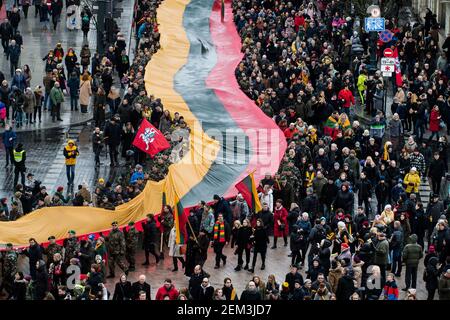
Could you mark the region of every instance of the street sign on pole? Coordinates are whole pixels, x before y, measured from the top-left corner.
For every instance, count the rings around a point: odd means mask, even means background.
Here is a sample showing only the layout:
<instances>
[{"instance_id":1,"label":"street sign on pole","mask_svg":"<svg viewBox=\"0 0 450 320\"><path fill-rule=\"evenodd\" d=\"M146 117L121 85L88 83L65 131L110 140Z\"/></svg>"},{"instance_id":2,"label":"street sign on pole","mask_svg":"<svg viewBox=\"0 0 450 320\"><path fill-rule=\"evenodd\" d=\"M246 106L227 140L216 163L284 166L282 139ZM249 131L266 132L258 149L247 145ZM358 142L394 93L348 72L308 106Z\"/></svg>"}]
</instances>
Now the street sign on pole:
<instances>
[{"instance_id":1,"label":"street sign on pole","mask_svg":"<svg viewBox=\"0 0 450 320\"><path fill-rule=\"evenodd\" d=\"M380 32L379 35L380 40L385 43L392 41L394 34L389 30L384 30Z\"/></svg>"},{"instance_id":2,"label":"street sign on pole","mask_svg":"<svg viewBox=\"0 0 450 320\"><path fill-rule=\"evenodd\" d=\"M368 32L380 32L385 30L385 18L367 18L366 16L365 21L365 31Z\"/></svg>"},{"instance_id":3,"label":"street sign on pole","mask_svg":"<svg viewBox=\"0 0 450 320\"><path fill-rule=\"evenodd\" d=\"M389 72L389 73L394 71L394 67L395 69L394 65L381 65L381 70L384 74L384 72Z\"/></svg>"},{"instance_id":4,"label":"street sign on pole","mask_svg":"<svg viewBox=\"0 0 450 320\"><path fill-rule=\"evenodd\" d=\"M384 57L388 58L392 58L394 54L393 50L389 48L386 48L383 53Z\"/></svg>"},{"instance_id":5,"label":"street sign on pole","mask_svg":"<svg viewBox=\"0 0 450 320\"><path fill-rule=\"evenodd\" d=\"M382 73L383 77L391 77L392 75L392 73L390 72L384 72Z\"/></svg>"},{"instance_id":6,"label":"street sign on pole","mask_svg":"<svg viewBox=\"0 0 450 320\"><path fill-rule=\"evenodd\" d=\"M395 65L395 58L388 58L384 57L386 58L381 58L381 65Z\"/></svg>"}]
</instances>

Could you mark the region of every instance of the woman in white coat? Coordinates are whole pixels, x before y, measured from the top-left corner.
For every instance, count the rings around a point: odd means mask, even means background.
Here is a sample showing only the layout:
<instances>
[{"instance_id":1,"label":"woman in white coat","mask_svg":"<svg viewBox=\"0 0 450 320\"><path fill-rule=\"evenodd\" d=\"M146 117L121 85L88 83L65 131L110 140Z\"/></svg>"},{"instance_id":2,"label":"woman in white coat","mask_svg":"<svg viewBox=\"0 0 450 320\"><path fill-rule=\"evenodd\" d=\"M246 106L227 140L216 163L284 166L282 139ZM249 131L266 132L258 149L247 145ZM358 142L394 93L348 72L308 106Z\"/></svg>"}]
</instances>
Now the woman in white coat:
<instances>
[{"instance_id":1,"label":"woman in white coat","mask_svg":"<svg viewBox=\"0 0 450 320\"><path fill-rule=\"evenodd\" d=\"M185 266L184 254L181 253L181 248L184 246L181 244L176 244L176 230L175 225L171 230L170 232L168 244L169 252L169 256L171 256L173 260L174 269L171 271L174 272L178 271L178 260L180 261L182 265L182 270L183 268L184 270Z\"/></svg>"}]
</instances>

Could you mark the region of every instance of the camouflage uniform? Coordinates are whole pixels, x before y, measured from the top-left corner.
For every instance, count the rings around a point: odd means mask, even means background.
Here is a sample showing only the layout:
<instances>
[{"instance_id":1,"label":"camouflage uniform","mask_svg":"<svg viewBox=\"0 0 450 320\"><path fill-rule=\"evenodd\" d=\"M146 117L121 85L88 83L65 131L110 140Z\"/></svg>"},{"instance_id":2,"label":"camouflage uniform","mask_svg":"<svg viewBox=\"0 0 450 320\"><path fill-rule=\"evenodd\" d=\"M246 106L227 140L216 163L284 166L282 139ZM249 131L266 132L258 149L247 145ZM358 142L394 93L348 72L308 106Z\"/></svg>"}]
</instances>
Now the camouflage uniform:
<instances>
[{"instance_id":1,"label":"camouflage uniform","mask_svg":"<svg viewBox=\"0 0 450 320\"><path fill-rule=\"evenodd\" d=\"M65 247L64 261L67 265L71 264L70 263L70 259L79 257L78 256L78 252L80 251L80 244L75 236L74 238L69 238L65 240L64 249Z\"/></svg>"},{"instance_id":2,"label":"camouflage uniform","mask_svg":"<svg viewBox=\"0 0 450 320\"><path fill-rule=\"evenodd\" d=\"M122 270L126 273L128 273L128 269L124 263L123 264L123 260L126 250L126 246L125 237L123 233L118 229L115 230L113 229L107 238L108 258L109 265L110 277L114 276L115 272L115 268L116 262Z\"/></svg>"},{"instance_id":3,"label":"camouflage uniform","mask_svg":"<svg viewBox=\"0 0 450 320\"><path fill-rule=\"evenodd\" d=\"M15 275L17 271L17 267L18 255L16 251L12 250L11 250L4 253L3 252L2 263L2 267L3 265L2 272L3 278L2 283L0 287L0 292L1 292L3 288L11 295Z\"/></svg>"},{"instance_id":4,"label":"camouflage uniform","mask_svg":"<svg viewBox=\"0 0 450 320\"><path fill-rule=\"evenodd\" d=\"M126 247L126 259L129 264L129 269L135 270L135 256L138 243L139 239L139 233L136 229L135 227L130 227L129 231L125 233Z\"/></svg>"},{"instance_id":5,"label":"camouflage uniform","mask_svg":"<svg viewBox=\"0 0 450 320\"><path fill-rule=\"evenodd\" d=\"M49 244L45 250L44 249L44 253L47 257L47 267L53 262L53 258L54 254L59 253L62 255L62 247L56 243L52 244Z\"/></svg>"}]
</instances>

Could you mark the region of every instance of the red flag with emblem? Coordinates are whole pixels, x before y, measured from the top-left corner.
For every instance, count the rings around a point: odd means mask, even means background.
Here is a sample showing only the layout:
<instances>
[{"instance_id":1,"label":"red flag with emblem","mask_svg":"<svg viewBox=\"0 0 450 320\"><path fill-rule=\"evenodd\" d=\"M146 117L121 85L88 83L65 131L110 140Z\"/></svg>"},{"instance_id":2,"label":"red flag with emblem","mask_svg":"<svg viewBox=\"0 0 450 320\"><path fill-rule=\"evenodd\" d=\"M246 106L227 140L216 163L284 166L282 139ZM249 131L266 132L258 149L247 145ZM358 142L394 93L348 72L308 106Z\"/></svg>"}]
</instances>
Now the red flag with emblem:
<instances>
[{"instance_id":1,"label":"red flag with emblem","mask_svg":"<svg viewBox=\"0 0 450 320\"><path fill-rule=\"evenodd\" d=\"M169 143L161 132L157 129L144 118L141 123L138 131L134 139L133 144L136 147L153 157L158 153L170 147Z\"/></svg>"}]
</instances>

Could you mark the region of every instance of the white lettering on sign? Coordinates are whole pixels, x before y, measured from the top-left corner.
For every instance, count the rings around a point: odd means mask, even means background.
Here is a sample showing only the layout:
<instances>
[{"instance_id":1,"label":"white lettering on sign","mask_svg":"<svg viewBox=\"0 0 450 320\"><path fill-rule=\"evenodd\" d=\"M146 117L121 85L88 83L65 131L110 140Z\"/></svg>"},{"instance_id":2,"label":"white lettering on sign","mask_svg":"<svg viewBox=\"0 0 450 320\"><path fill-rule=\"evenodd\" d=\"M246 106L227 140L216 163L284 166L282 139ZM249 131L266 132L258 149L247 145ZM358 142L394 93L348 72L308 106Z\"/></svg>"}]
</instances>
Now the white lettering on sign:
<instances>
[{"instance_id":1,"label":"white lettering on sign","mask_svg":"<svg viewBox=\"0 0 450 320\"><path fill-rule=\"evenodd\" d=\"M395 58L381 58L381 64L384 65L395 65Z\"/></svg>"}]
</instances>

